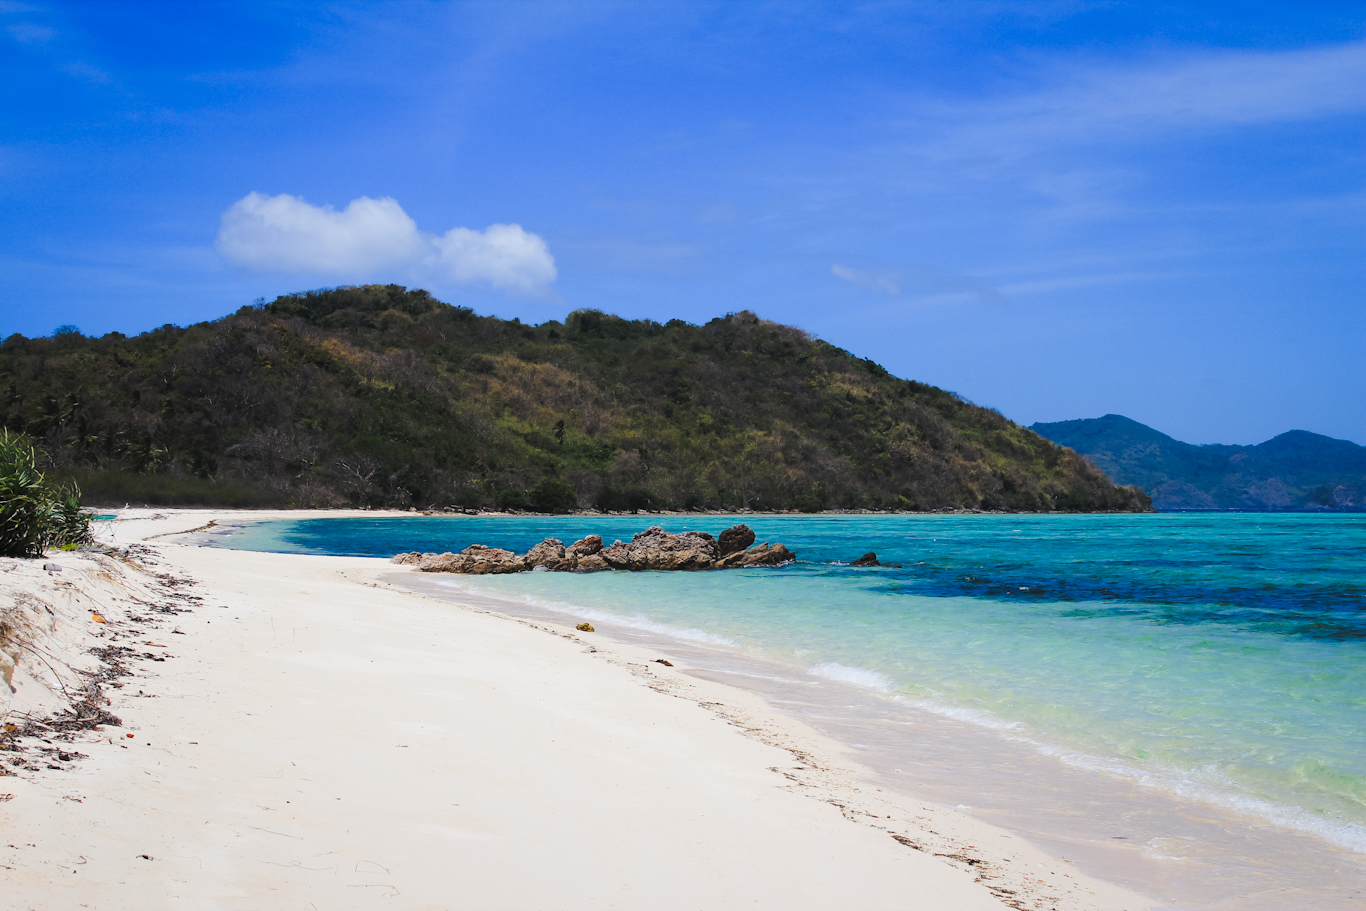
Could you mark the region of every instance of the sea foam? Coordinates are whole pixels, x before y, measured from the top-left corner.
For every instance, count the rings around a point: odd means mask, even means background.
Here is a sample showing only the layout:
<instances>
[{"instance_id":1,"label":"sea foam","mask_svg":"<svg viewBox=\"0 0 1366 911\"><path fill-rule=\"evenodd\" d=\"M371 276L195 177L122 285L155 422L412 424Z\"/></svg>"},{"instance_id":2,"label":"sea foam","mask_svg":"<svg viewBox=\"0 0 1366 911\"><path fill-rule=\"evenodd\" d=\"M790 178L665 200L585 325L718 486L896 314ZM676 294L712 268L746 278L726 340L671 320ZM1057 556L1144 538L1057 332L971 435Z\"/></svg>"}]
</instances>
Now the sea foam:
<instances>
[{"instance_id":1,"label":"sea foam","mask_svg":"<svg viewBox=\"0 0 1366 911\"><path fill-rule=\"evenodd\" d=\"M824 662L811 668L812 674L829 680L856 685L884 693L890 693L894 687L894 683L889 677L877 672L861 668L851 667L832 662Z\"/></svg>"}]
</instances>

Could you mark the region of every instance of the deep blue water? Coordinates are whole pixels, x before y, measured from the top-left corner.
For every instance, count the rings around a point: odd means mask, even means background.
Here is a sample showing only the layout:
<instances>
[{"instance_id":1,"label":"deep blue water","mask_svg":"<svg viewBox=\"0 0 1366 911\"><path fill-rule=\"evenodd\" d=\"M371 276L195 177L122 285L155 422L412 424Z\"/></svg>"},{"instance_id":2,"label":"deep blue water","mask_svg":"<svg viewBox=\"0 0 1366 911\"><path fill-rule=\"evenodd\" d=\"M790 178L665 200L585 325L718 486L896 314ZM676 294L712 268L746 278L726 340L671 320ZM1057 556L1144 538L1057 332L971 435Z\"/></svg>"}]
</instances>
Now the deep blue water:
<instances>
[{"instance_id":1,"label":"deep blue water","mask_svg":"<svg viewBox=\"0 0 1366 911\"><path fill-rule=\"evenodd\" d=\"M1337 844L1366 851L1366 514L1161 514L1121 516L835 516L746 518L761 540L781 540L797 553L799 562L785 567L716 573L524 574L451 580L468 590L555 606L570 613L637 624L798 662L816 673L1012 732L1047 749L1078 751L1107 765L1165 781L1172 789L1320 835ZM454 551L476 542L523 551L548 535L568 542L589 533L625 538L651 524L718 533L731 522L719 517L313 519L252 525L228 539L229 547L387 557L401 551ZM902 568L855 568L846 564L869 550Z\"/></svg>"}]
</instances>

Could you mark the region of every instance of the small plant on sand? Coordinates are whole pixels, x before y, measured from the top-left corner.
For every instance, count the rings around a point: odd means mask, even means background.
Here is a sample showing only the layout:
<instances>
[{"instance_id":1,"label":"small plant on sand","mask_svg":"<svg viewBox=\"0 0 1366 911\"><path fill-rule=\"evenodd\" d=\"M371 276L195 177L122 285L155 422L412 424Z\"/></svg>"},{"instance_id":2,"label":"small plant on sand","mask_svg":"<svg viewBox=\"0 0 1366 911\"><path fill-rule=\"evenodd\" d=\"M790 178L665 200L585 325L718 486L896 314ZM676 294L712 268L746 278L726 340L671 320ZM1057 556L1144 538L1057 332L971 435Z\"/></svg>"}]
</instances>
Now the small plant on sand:
<instances>
[{"instance_id":1,"label":"small plant on sand","mask_svg":"<svg viewBox=\"0 0 1366 911\"><path fill-rule=\"evenodd\" d=\"M76 486L54 486L47 483L39 466L37 451L28 437L0 429L0 557L38 557L46 547L83 544L90 540L90 517L81 511L80 492Z\"/></svg>"}]
</instances>

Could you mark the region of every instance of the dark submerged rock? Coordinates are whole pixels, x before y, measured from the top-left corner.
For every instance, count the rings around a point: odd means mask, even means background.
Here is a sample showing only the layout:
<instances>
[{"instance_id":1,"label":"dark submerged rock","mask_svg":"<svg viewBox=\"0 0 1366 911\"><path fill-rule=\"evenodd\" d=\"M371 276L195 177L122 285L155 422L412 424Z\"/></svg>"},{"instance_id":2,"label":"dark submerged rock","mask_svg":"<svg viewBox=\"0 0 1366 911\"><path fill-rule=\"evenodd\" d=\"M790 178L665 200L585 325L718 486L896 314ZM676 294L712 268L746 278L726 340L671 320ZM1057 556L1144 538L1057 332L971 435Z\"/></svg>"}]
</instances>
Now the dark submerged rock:
<instances>
[{"instance_id":1,"label":"dark submerged rock","mask_svg":"<svg viewBox=\"0 0 1366 911\"><path fill-rule=\"evenodd\" d=\"M851 566L868 567L875 567L884 565L878 559L874 552L869 552L856 560L852 561Z\"/></svg>"}]
</instances>

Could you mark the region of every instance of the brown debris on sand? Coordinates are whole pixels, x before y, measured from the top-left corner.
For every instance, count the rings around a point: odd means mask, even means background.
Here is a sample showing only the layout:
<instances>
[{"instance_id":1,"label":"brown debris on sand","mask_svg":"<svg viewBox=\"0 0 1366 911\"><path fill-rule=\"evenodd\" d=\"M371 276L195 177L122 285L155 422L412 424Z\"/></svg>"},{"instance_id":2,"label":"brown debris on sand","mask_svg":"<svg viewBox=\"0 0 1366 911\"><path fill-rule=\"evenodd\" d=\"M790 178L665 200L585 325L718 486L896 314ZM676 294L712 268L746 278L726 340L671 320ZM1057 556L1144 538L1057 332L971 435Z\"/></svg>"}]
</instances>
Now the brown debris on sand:
<instances>
[{"instance_id":1,"label":"brown debris on sand","mask_svg":"<svg viewBox=\"0 0 1366 911\"><path fill-rule=\"evenodd\" d=\"M633 536L630 542L617 541L605 548L601 536L591 535L566 547L559 539L547 538L522 555L503 549L477 544L465 548L461 553L423 554L416 552L401 553L393 558L394 563L413 566L420 572L447 572L467 574L503 574L535 570L589 572L609 570L635 571L652 570L668 571L722 569L777 565L795 560L795 555L781 543L753 545L755 533L745 525L738 525L721 532L720 540L705 532L670 533L656 525Z\"/></svg>"}]
</instances>

